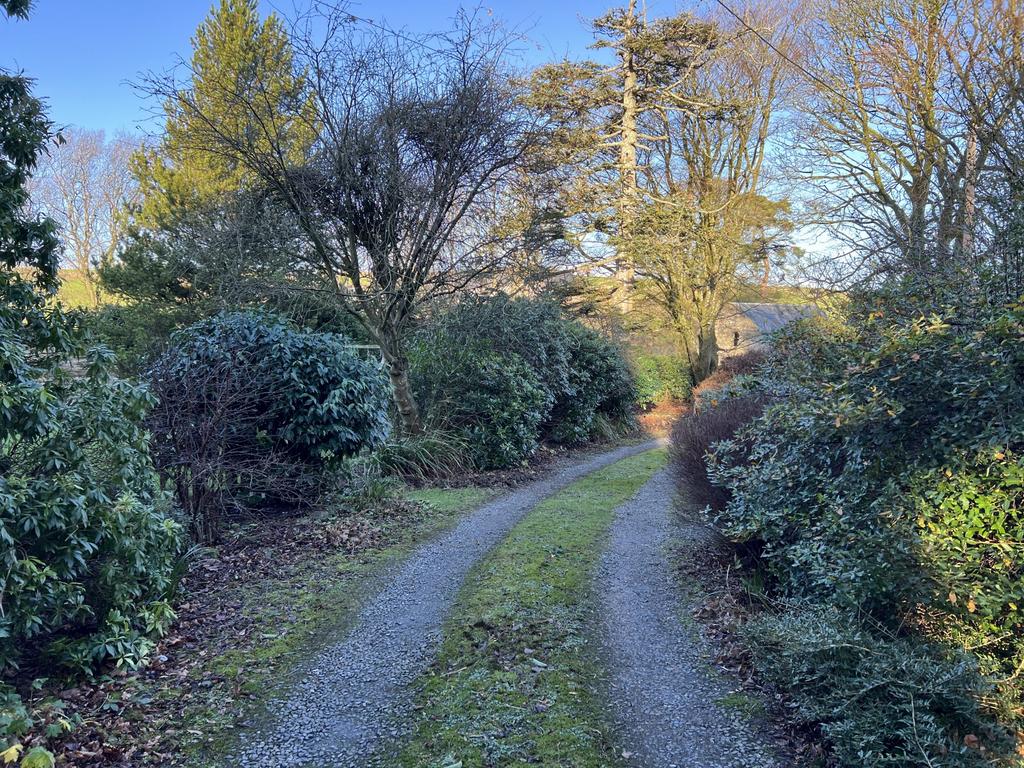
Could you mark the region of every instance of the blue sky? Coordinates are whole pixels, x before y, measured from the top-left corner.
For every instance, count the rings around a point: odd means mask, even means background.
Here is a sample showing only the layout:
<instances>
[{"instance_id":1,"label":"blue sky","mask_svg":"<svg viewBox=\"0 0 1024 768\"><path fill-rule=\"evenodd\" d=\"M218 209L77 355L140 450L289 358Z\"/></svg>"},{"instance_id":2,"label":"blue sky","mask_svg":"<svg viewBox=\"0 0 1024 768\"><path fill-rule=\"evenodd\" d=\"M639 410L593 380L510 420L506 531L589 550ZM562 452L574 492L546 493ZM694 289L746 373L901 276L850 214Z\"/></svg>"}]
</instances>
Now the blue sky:
<instances>
[{"instance_id":1,"label":"blue sky","mask_svg":"<svg viewBox=\"0 0 1024 768\"><path fill-rule=\"evenodd\" d=\"M0 67L22 69L37 81L36 93L48 100L51 117L60 125L75 125L114 132L158 129L149 119L152 113L128 83L146 71L161 71L173 65L175 54L189 55L191 34L210 8L213 0L37 0L28 21L0 19ZM483 5L509 25L525 31L533 43L523 54L531 63L582 53L592 39L580 20L597 16L613 5L615 0L492 0ZM351 13L387 22L390 26L423 32L442 28L462 3L457 0L380 0L351 4ZM676 9L674 0L646 3L651 15L668 14ZM263 11L292 8L291 0L274 3L260 1Z\"/></svg>"}]
</instances>

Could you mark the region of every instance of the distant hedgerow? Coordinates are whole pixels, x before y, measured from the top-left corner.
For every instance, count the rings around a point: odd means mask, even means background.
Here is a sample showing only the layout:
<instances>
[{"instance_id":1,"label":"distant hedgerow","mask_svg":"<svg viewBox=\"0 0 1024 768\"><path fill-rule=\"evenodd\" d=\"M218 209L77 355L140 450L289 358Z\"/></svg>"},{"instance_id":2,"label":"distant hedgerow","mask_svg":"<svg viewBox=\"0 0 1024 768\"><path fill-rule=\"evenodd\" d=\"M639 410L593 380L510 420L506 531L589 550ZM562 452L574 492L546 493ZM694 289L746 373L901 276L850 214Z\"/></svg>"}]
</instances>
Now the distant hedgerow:
<instances>
[{"instance_id":1,"label":"distant hedgerow","mask_svg":"<svg viewBox=\"0 0 1024 768\"><path fill-rule=\"evenodd\" d=\"M644 410L666 400L682 401L688 398L691 392L691 379L688 366L684 358L678 355L664 354L660 355L641 355L634 358L632 367L637 387L637 405Z\"/></svg>"}]
</instances>

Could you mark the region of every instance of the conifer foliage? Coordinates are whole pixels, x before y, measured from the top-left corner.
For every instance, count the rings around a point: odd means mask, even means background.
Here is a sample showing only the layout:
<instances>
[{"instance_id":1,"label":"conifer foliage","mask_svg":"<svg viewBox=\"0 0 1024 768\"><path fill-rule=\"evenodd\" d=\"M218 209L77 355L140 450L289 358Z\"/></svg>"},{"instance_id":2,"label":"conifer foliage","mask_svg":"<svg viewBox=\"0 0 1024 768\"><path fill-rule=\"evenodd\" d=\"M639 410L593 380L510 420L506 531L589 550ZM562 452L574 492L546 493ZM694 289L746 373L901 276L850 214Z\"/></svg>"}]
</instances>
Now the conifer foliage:
<instances>
[{"instance_id":1,"label":"conifer foliage","mask_svg":"<svg viewBox=\"0 0 1024 768\"><path fill-rule=\"evenodd\" d=\"M226 134L245 141L255 140L265 151L271 136L289 164L300 162L316 137L312 121L312 106L303 76L295 72L290 40L279 17L272 14L262 21L255 0L222 0L195 31L191 61L183 65L188 75L188 103L198 108L184 108L182 99L166 99L163 106L166 117L164 137L158 146L138 153L132 163L143 197L133 219L140 228L152 228L247 187L254 180L245 163L210 150L212 134Z\"/></svg>"}]
</instances>

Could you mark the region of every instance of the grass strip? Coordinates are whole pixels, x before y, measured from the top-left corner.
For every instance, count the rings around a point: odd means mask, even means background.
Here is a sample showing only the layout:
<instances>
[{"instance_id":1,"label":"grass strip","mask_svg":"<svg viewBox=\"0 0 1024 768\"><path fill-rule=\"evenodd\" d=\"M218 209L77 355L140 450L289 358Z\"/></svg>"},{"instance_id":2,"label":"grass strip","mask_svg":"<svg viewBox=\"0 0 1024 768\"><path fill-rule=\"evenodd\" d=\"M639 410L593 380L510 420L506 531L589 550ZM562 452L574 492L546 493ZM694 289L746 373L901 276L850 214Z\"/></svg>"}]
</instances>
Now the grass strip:
<instances>
[{"instance_id":1,"label":"grass strip","mask_svg":"<svg viewBox=\"0 0 1024 768\"><path fill-rule=\"evenodd\" d=\"M626 459L587 476L539 505L470 574L446 625L440 656L430 672L419 681L419 715L412 738L400 748L400 765L438 768L541 765L586 768L618 765L620 761L610 742L602 708L591 692L597 667L587 625L592 622L591 579L602 552L602 544L617 507L627 501L665 462L665 450L655 450Z\"/></svg>"},{"instance_id":2,"label":"grass strip","mask_svg":"<svg viewBox=\"0 0 1024 768\"><path fill-rule=\"evenodd\" d=\"M498 490L488 487L470 486L458 488L425 488L408 490L405 495L409 500L425 504L437 512L444 514L455 513L461 515L470 510L474 509L498 494Z\"/></svg>"}]
</instances>

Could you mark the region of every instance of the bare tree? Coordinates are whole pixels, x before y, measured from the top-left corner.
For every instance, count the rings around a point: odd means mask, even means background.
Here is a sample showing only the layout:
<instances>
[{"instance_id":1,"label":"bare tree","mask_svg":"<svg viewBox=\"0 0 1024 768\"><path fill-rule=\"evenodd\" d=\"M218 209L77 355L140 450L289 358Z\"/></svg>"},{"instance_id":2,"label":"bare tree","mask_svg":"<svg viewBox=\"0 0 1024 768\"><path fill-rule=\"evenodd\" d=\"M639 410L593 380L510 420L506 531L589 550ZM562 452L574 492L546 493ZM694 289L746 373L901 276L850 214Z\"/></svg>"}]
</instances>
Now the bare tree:
<instances>
[{"instance_id":1,"label":"bare tree","mask_svg":"<svg viewBox=\"0 0 1024 768\"><path fill-rule=\"evenodd\" d=\"M33 177L31 194L34 205L56 220L60 227L66 263L78 272L87 285L92 303L97 306L100 300L96 271L99 265L110 260L117 248L123 233L122 210L135 199L137 190L128 166L129 157L137 148L137 142L128 137L120 136L108 141L103 131L91 131L74 128L62 132L62 139L54 144Z\"/></svg>"},{"instance_id":2,"label":"bare tree","mask_svg":"<svg viewBox=\"0 0 1024 768\"><path fill-rule=\"evenodd\" d=\"M992 167L992 158L1024 88L1024 15L1014 0L856 0L839 4L816 1L805 34L806 65L814 77L805 105L803 129L806 177L818 186L822 217L831 225L832 235L863 255L868 272L925 273L957 264L975 264L988 225L977 203L977 187Z\"/></svg>"},{"instance_id":3,"label":"bare tree","mask_svg":"<svg viewBox=\"0 0 1024 768\"><path fill-rule=\"evenodd\" d=\"M535 127L503 63L511 39L492 28L482 28L474 15L461 15L450 33L416 37L360 25L342 7L319 3L312 14L294 23L292 37L297 65L305 75L317 108L309 115L319 136L302 163L294 163L283 125L305 115L266 118L258 87L239 94L231 82L220 84L225 97L254 116L258 135L240 137L222 130L215 114L208 114L174 78L151 78L148 89L165 99L172 99L205 129L197 132L198 149L235 158L292 210L309 244L308 259L330 289L376 340L387 363L397 408L408 433L422 431L421 419L409 384L405 340L413 316L424 303L457 291L497 266L511 249L493 223L500 214L491 203L513 176L533 138Z\"/></svg>"},{"instance_id":4,"label":"bare tree","mask_svg":"<svg viewBox=\"0 0 1024 768\"><path fill-rule=\"evenodd\" d=\"M992 172L986 174L979 186L978 206L991 221L992 239L987 245L988 257L996 274L1002 277L1004 297L1012 301L1024 293L1024 163L1020 162L1024 154L1024 104L1020 104L1000 134L993 155Z\"/></svg>"}]
</instances>

